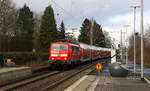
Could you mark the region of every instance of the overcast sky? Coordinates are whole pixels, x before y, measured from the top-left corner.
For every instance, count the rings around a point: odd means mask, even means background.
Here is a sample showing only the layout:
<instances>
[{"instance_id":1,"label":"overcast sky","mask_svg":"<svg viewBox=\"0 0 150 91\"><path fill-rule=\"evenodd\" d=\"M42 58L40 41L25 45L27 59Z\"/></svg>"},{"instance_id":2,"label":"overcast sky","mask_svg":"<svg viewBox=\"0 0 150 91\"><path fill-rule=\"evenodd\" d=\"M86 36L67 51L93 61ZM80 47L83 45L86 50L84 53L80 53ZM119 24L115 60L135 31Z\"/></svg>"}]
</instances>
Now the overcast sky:
<instances>
[{"instance_id":1,"label":"overcast sky","mask_svg":"<svg viewBox=\"0 0 150 91\"><path fill-rule=\"evenodd\" d=\"M118 37L115 36L120 29L121 29L125 30L124 25L130 25L130 29L129 27L130 33L128 34L131 34L131 30L133 29L133 9L129 8L130 6L131 5L136 4L140 4L140 0L13 0L18 8L24 6L22 5L26 4L30 7L32 11L39 13L43 13L43 12L45 8L46 7L51 4L54 9L56 21L57 19L57 24L61 23L59 22L63 20L64 20L66 27L81 27L81 25L84 19L87 18L93 18L100 24L101 24L104 29L108 31L115 31L116 33L113 34L111 34L114 38L116 37L116 40ZM144 0L144 24L146 29L150 24L150 8L149 3L150 5L150 0ZM140 9L137 9L137 31L139 31L140 17Z\"/></svg>"}]
</instances>

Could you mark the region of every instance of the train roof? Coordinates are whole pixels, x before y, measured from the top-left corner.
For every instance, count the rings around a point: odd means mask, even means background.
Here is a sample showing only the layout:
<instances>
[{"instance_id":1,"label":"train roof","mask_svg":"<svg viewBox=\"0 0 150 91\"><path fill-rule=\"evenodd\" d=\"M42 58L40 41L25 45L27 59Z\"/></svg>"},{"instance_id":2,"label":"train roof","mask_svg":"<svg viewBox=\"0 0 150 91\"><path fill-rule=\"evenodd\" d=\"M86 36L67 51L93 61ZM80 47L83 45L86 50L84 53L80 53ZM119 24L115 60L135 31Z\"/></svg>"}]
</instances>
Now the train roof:
<instances>
[{"instance_id":1,"label":"train roof","mask_svg":"<svg viewBox=\"0 0 150 91\"><path fill-rule=\"evenodd\" d=\"M64 44L70 44L70 45L79 47L79 44L81 48L88 49L97 50L106 51L110 51L115 50L110 48L105 48L96 46L90 45L83 43L79 43L81 42L76 43L64 42L55 42L53 43Z\"/></svg>"},{"instance_id":2,"label":"train roof","mask_svg":"<svg viewBox=\"0 0 150 91\"><path fill-rule=\"evenodd\" d=\"M62 42L55 42L51 44L70 44L70 45L79 47L79 45L74 43Z\"/></svg>"},{"instance_id":3,"label":"train roof","mask_svg":"<svg viewBox=\"0 0 150 91\"><path fill-rule=\"evenodd\" d=\"M97 50L106 51L110 51L114 49L108 48L99 47L95 46L82 43L79 43L82 49L83 48L87 48L85 49L89 48L87 49Z\"/></svg>"}]
</instances>

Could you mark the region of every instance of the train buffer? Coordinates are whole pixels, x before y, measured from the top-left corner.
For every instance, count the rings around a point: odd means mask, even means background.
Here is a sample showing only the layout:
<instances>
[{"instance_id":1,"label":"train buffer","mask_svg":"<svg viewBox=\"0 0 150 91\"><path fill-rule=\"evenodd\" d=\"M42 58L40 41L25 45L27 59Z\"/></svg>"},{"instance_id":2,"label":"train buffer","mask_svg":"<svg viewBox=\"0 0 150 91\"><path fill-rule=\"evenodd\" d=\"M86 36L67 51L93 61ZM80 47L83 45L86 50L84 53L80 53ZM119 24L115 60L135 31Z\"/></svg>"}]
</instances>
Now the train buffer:
<instances>
[{"instance_id":1,"label":"train buffer","mask_svg":"<svg viewBox=\"0 0 150 91\"><path fill-rule=\"evenodd\" d=\"M66 89L64 90L67 91L150 91L150 85L143 81L142 82L139 76L135 76L129 75L126 77L111 77L110 75L108 66L103 69L103 70L99 75L98 70L96 70L85 76L80 79L73 84L69 87Z\"/></svg>"}]
</instances>

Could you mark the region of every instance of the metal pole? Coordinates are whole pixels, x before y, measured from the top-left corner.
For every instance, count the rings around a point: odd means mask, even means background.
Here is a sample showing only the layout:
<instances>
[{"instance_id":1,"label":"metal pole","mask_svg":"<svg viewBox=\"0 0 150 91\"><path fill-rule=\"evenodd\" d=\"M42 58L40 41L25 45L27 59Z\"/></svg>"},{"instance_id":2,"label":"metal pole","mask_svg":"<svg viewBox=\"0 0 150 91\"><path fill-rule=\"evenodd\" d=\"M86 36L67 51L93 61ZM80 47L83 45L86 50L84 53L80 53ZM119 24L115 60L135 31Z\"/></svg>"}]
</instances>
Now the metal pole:
<instances>
[{"instance_id":1,"label":"metal pole","mask_svg":"<svg viewBox=\"0 0 150 91\"><path fill-rule=\"evenodd\" d=\"M125 39L126 41L125 34L127 32L122 32L123 36L123 51L124 49L123 54L123 59L125 64L126 62L126 48L125 50L126 46Z\"/></svg>"},{"instance_id":2,"label":"metal pole","mask_svg":"<svg viewBox=\"0 0 150 91\"><path fill-rule=\"evenodd\" d=\"M135 33L136 29L135 28L136 24L135 20L136 22L136 7L134 7L134 74L136 71L136 45L135 41L136 43L135 38Z\"/></svg>"},{"instance_id":3,"label":"metal pole","mask_svg":"<svg viewBox=\"0 0 150 91\"><path fill-rule=\"evenodd\" d=\"M94 21L95 20L91 19L91 23L90 34L90 43L92 47L93 44L93 29ZM91 53L91 61L92 59L92 48L91 51L90 55Z\"/></svg>"},{"instance_id":4,"label":"metal pole","mask_svg":"<svg viewBox=\"0 0 150 91\"><path fill-rule=\"evenodd\" d=\"M125 58L126 60L125 53L125 32L121 32L122 36L121 34L122 38L121 41L122 39L122 59L123 63L126 63L125 60L126 62Z\"/></svg>"},{"instance_id":5,"label":"metal pole","mask_svg":"<svg viewBox=\"0 0 150 91\"><path fill-rule=\"evenodd\" d=\"M119 32L121 32L120 36L121 46L120 44L121 50L121 61L123 61L123 56L122 43L122 30Z\"/></svg>"},{"instance_id":6,"label":"metal pole","mask_svg":"<svg viewBox=\"0 0 150 91\"><path fill-rule=\"evenodd\" d=\"M141 0L141 80L144 80L144 70L143 66L144 62L142 61L144 61L143 58L143 32L144 28L143 23L143 0Z\"/></svg>"},{"instance_id":7,"label":"metal pole","mask_svg":"<svg viewBox=\"0 0 150 91\"><path fill-rule=\"evenodd\" d=\"M130 8L134 8L134 73L136 73L136 34L135 36L136 28L136 8L140 8L142 6L138 5L133 5L131 6L130 7Z\"/></svg>"},{"instance_id":8,"label":"metal pole","mask_svg":"<svg viewBox=\"0 0 150 91\"><path fill-rule=\"evenodd\" d=\"M128 65L128 53L127 50L128 52L127 45L127 41L128 43L127 36L127 26L126 28L126 43L125 41L126 45L126 65Z\"/></svg>"},{"instance_id":9,"label":"metal pole","mask_svg":"<svg viewBox=\"0 0 150 91\"><path fill-rule=\"evenodd\" d=\"M125 39L125 54L126 52L125 57L126 61L126 65L128 65L128 48L127 44L128 40L127 36L128 32L127 34L128 27L131 25L124 25L125 28L126 26Z\"/></svg>"},{"instance_id":10,"label":"metal pole","mask_svg":"<svg viewBox=\"0 0 150 91\"><path fill-rule=\"evenodd\" d=\"M140 8L142 6L138 5L133 5L131 6L130 7L130 8L134 8L134 73L136 73L136 35L135 34L136 30L135 26L136 28L136 8Z\"/></svg>"}]
</instances>

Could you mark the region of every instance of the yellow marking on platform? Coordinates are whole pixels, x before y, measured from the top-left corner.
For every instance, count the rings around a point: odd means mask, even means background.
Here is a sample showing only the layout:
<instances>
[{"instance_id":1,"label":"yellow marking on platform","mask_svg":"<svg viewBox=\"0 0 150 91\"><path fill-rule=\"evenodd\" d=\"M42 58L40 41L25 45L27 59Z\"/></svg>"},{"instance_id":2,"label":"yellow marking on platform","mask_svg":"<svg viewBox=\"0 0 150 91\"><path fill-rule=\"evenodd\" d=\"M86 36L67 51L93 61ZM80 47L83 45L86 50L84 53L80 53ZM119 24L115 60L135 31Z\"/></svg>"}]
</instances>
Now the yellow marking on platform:
<instances>
[{"instance_id":1,"label":"yellow marking on platform","mask_svg":"<svg viewBox=\"0 0 150 91\"><path fill-rule=\"evenodd\" d=\"M103 65L98 63L98 65L97 63L95 67L96 69L97 70L102 70L103 69Z\"/></svg>"}]
</instances>

